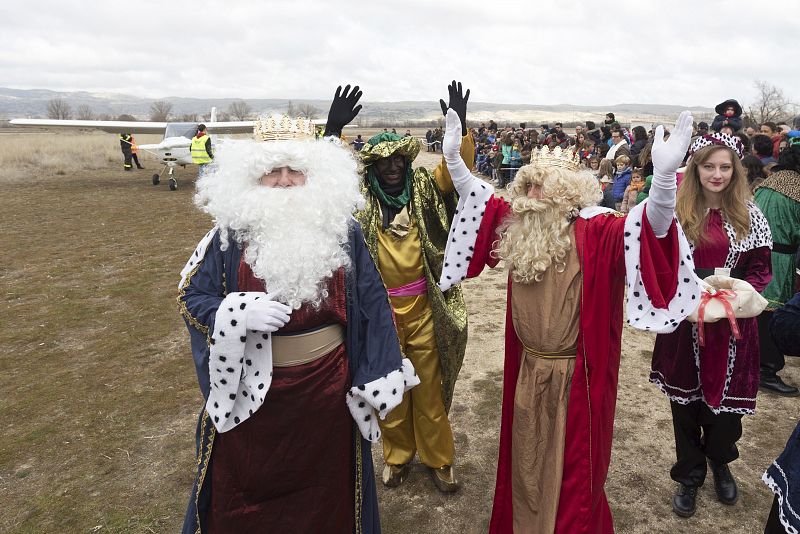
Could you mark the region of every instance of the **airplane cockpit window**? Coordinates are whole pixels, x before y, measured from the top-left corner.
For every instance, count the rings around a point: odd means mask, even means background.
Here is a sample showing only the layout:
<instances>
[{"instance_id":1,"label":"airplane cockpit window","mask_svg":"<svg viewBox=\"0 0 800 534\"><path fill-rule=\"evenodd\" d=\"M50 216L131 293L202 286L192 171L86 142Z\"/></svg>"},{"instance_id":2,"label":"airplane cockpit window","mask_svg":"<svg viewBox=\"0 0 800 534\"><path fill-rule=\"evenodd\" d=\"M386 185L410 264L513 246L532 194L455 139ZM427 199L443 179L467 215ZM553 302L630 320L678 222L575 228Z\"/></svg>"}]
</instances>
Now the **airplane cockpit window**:
<instances>
[{"instance_id":1,"label":"airplane cockpit window","mask_svg":"<svg viewBox=\"0 0 800 534\"><path fill-rule=\"evenodd\" d=\"M176 137L184 137L191 140L197 132L197 123L168 123L166 129L165 134L165 138Z\"/></svg>"}]
</instances>

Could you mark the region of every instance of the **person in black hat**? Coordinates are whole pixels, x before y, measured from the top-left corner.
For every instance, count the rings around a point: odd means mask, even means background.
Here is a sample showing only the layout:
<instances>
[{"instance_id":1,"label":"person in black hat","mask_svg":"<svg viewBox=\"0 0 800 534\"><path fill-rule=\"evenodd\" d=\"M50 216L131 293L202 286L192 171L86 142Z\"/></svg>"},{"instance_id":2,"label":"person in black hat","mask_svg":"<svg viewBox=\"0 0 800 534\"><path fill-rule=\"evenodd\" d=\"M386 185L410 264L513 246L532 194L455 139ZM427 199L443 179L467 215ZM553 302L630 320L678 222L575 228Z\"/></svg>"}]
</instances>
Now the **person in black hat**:
<instances>
[{"instance_id":1,"label":"person in black hat","mask_svg":"<svg viewBox=\"0 0 800 534\"><path fill-rule=\"evenodd\" d=\"M730 99L718 104L715 108L716 116L712 124L711 129L716 132L721 133L727 133L731 136L742 128L742 118L741 120L742 109L741 105L734 99ZM727 128L731 131L724 131L723 128Z\"/></svg>"}]
</instances>

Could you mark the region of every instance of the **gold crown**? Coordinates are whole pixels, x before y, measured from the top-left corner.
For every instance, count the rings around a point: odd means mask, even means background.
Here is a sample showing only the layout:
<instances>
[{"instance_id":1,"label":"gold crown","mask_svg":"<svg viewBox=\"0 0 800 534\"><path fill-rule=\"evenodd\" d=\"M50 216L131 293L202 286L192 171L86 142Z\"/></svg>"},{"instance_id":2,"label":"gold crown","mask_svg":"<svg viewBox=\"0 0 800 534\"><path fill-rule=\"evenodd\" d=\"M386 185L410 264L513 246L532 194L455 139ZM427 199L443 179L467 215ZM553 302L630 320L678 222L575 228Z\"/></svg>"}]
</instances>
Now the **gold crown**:
<instances>
[{"instance_id":1,"label":"gold crown","mask_svg":"<svg viewBox=\"0 0 800 534\"><path fill-rule=\"evenodd\" d=\"M580 157L577 151L573 154L571 149L564 150L560 147L556 147L551 151L547 146L543 146L539 149L533 149L531 156L531 164L548 167L560 167L575 171L581 170Z\"/></svg>"},{"instance_id":2,"label":"gold crown","mask_svg":"<svg viewBox=\"0 0 800 534\"><path fill-rule=\"evenodd\" d=\"M255 138L262 141L288 140L301 139L314 139L315 130L314 125L311 120L300 118L291 118L283 115L260 116L255 120L253 133Z\"/></svg>"}]
</instances>

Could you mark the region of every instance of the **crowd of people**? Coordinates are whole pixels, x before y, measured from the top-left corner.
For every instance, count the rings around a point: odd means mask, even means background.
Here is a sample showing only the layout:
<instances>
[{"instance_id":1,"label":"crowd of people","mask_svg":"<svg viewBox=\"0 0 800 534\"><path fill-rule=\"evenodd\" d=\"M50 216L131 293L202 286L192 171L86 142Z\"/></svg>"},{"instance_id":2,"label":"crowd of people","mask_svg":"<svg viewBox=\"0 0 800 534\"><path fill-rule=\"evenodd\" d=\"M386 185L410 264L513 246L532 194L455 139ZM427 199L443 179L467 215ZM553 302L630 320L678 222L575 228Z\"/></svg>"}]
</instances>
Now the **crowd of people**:
<instances>
[{"instance_id":1,"label":"crowd of people","mask_svg":"<svg viewBox=\"0 0 800 534\"><path fill-rule=\"evenodd\" d=\"M525 122L516 127L501 128L492 120L472 130L476 144L475 170L491 179L501 188L511 183L518 169L531 162L531 153L542 148L568 150L579 157L580 162L595 173L603 190L612 189L604 198L602 205L626 212L647 197L648 179L652 174L652 162L650 158L654 130L640 125L627 129L617 121L614 113L607 113L601 126L592 121L586 121L584 126L576 126L573 133L567 133L559 121L553 125L543 124L536 128L529 128ZM741 107L736 100L728 100L717 106L717 116L710 126L702 121L693 125L693 140L710 132L725 133L738 137L743 145L745 155L741 162L746 168L749 187L753 193L763 179L770 175L778 164L778 154L793 143L800 143L799 125L794 127L787 124L769 121L742 129ZM431 135L433 150L441 146L441 129L429 130Z\"/></svg>"},{"instance_id":2,"label":"crowd of people","mask_svg":"<svg viewBox=\"0 0 800 534\"><path fill-rule=\"evenodd\" d=\"M717 500L733 506L740 496L730 465L737 457L743 417L754 413L759 389L791 397L800 392L779 377L786 355L797 355L800 309L797 269L800 219L800 119L770 147L777 164L752 180L743 162L745 154L768 157L742 129L739 103L723 101L710 130L683 111L672 129L623 128L610 113L599 128L591 121L570 136L559 123L536 130L501 128L493 121L474 130L467 126L468 92L453 80L441 105L446 127L425 137L430 150L442 150L442 161L432 170L413 165L422 145L418 138L385 130L347 150L340 134L360 111L360 87L337 89L322 138L315 140L313 124L305 119L265 117L255 121L254 139L226 141L215 154L216 167L198 180L196 202L217 224L198 245L181 273L178 303L187 326L204 406L197 425L197 469L183 532L380 532L376 481L397 489L412 475L411 464L418 456L439 492L456 493L465 482L456 475L457 455L449 413L467 342L467 314L461 282L501 263L508 269L503 390L495 495L489 528L492 533L614 532L605 486L610 463L624 316L632 327L657 334L649 380L666 395L672 412L676 461L669 474L677 484L671 507L681 518L693 516L709 464ZM800 482L800 423L783 451L762 476L775 495L765 532L797 532L800 498L788 488ZM374 471L370 447L381 440L384 466L380 477Z\"/></svg>"}]
</instances>

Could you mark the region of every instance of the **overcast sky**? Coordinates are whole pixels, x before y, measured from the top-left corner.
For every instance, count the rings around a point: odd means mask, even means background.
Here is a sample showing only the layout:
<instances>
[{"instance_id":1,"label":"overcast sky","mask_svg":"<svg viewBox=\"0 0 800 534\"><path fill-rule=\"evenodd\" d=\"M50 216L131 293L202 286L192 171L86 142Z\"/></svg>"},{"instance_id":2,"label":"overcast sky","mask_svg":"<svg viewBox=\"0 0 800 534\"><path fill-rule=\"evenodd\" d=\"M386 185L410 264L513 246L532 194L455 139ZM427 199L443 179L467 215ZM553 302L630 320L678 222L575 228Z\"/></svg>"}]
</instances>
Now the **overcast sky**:
<instances>
[{"instance_id":1,"label":"overcast sky","mask_svg":"<svg viewBox=\"0 0 800 534\"><path fill-rule=\"evenodd\" d=\"M23 0L0 3L0 86L125 93L145 97L329 98L338 83L360 83L367 101L432 100L446 95L446 84L455 77L473 90L471 100L500 103L606 105L627 102L710 106L732 97L747 105L754 98L753 80L763 79L779 87L793 100L800 101L800 71L797 67L797 42L800 37L800 2L707 1L699 0L590 2L559 0L509 2L493 0L310 1L298 0L190 2L141 0L132 2Z\"/></svg>"}]
</instances>

